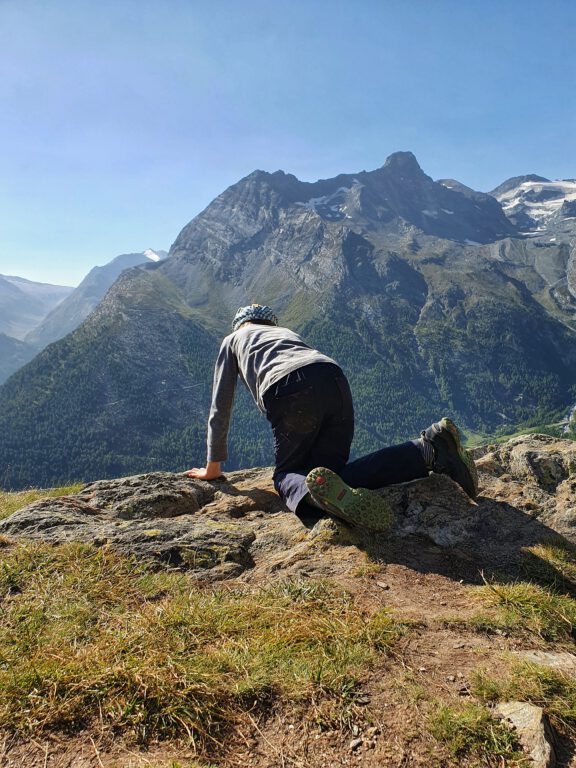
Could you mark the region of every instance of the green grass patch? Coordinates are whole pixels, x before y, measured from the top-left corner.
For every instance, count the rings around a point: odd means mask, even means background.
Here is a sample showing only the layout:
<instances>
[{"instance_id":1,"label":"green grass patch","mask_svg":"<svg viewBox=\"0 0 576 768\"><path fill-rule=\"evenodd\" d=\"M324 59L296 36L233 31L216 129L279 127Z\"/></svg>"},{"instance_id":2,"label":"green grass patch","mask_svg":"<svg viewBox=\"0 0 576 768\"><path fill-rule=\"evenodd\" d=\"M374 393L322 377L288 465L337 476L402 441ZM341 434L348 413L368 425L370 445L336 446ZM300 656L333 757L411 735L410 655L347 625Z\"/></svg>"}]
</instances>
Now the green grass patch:
<instances>
[{"instance_id":1,"label":"green grass patch","mask_svg":"<svg viewBox=\"0 0 576 768\"><path fill-rule=\"evenodd\" d=\"M99 720L101 726L136 738L140 742L186 733L199 748L217 745L242 711L280 701L299 706L312 718L322 714L322 702L331 701L330 717L345 720L363 675L406 629L382 610L367 614L359 610L346 592L329 584L314 582L288 582L272 588L250 591L196 589L185 575L170 572L148 573L139 565L108 550L73 544L57 547L34 543L6 549L0 568L0 594L3 598L0 631L0 728L24 734L79 729Z\"/></svg>"},{"instance_id":2,"label":"green grass patch","mask_svg":"<svg viewBox=\"0 0 576 768\"><path fill-rule=\"evenodd\" d=\"M491 702L517 700L529 702L544 709L556 729L572 737L576 736L576 680L548 667L526 662L520 662L513 665L507 676L496 679L481 671L476 672L472 679L472 688L475 695L484 701Z\"/></svg>"},{"instance_id":3,"label":"green grass patch","mask_svg":"<svg viewBox=\"0 0 576 768\"><path fill-rule=\"evenodd\" d=\"M482 610L466 619L446 620L445 625L471 629L480 632L493 632L497 630L521 637L530 637L531 641L536 636L543 641L568 644L573 645L576 622L576 601L568 595L557 594L553 589L528 582L521 582L513 584L489 584L476 590L476 597L490 608Z\"/></svg>"},{"instance_id":4,"label":"green grass patch","mask_svg":"<svg viewBox=\"0 0 576 768\"><path fill-rule=\"evenodd\" d=\"M489 767L503 766L505 760L507 766L528 766L529 762L522 752L515 733L503 723L493 717L485 707L471 703L452 706L439 706L429 717L429 730L435 738L444 744L455 757L471 759L473 765Z\"/></svg>"},{"instance_id":5,"label":"green grass patch","mask_svg":"<svg viewBox=\"0 0 576 768\"><path fill-rule=\"evenodd\" d=\"M82 483L78 483L56 488L43 490L41 489L34 489L17 492L12 492L0 491L0 519L4 519L12 514L16 511L36 501L46 498L72 494L77 493L82 487Z\"/></svg>"},{"instance_id":6,"label":"green grass patch","mask_svg":"<svg viewBox=\"0 0 576 768\"><path fill-rule=\"evenodd\" d=\"M558 592L576 592L576 547L565 540L554 544L543 544L527 548L523 552L523 564L528 576L532 579L548 586Z\"/></svg>"},{"instance_id":7,"label":"green grass patch","mask_svg":"<svg viewBox=\"0 0 576 768\"><path fill-rule=\"evenodd\" d=\"M547 418L541 421L533 421L515 426L507 425L490 432L475 431L464 427L462 431L468 448L474 448L489 444L499 445L519 436L535 433L570 439L575 439L573 434L563 434L562 429L564 424L563 419L568 409L568 405L565 409L549 414Z\"/></svg>"}]
</instances>

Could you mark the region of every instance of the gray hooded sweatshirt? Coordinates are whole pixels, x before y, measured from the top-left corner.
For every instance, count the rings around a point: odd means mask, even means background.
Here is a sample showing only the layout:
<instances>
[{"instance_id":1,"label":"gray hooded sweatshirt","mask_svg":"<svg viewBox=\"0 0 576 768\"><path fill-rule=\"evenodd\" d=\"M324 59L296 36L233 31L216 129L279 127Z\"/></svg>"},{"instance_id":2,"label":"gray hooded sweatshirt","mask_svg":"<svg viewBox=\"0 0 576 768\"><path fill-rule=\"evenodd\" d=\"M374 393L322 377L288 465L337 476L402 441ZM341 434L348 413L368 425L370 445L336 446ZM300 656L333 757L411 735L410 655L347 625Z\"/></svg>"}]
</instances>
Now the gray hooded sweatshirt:
<instances>
[{"instance_id":1,"label":"gray hooded sweatshirt","mask_svg":"<svg viewBox=\"0 0 576 768\"><path fill-rule=\"evenodd\" d=\"M208 461L223 461L228 458L227 438L237 379L239 375L261 411L265 413L263 397L267 390L290 372L317 362L336 364L334 360L309 347L297 334L287 328L256 324L246 324L223 340L215 366L211 409L208 424L208 436L207 445Z\"/></svg>"}]
</instances>

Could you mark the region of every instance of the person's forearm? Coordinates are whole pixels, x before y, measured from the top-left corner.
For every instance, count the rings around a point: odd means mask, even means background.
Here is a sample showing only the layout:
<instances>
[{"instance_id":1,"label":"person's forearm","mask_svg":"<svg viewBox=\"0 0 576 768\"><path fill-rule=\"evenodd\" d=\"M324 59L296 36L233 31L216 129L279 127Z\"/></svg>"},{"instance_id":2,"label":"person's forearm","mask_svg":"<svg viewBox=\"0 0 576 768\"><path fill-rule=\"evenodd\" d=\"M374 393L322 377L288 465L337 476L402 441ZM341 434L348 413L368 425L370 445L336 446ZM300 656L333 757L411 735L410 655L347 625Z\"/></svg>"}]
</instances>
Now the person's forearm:
<instances>
[{"instance_id":1,"label":"person's forearm","mask_svg":"<svg viewBox=\"0 0 576 768\"><path fill-rule=\"evenodd\" d=\"M227 444L227 438L238 373L237 361L229 344L225 340L222 345L215 366L211 407L208 421L207 440L207 462L222 461L228 459Z\"/></svg>"}]
</instances>

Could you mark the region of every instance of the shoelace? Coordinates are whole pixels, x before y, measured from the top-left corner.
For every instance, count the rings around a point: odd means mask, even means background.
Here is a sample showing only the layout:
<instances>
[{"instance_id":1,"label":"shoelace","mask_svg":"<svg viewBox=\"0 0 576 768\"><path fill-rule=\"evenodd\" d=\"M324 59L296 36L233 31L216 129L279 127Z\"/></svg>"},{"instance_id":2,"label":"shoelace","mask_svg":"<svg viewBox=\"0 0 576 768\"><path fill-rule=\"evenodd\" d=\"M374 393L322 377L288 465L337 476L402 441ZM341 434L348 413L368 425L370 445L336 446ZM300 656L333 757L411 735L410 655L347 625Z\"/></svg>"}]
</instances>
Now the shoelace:
<instances>
[{"instance_id":1,"label":"shoelace","mask_svg":"<svg viewBox=\"0 0 576 768\"><path fill-rule=\"evenodd\" d=\"M423 458L426 465L427 469L432 469L435 463L436 457L436 450L433 444L426 436L425 431L422 431L420 440L418 441Z\"/></svg>"}]
</instances>

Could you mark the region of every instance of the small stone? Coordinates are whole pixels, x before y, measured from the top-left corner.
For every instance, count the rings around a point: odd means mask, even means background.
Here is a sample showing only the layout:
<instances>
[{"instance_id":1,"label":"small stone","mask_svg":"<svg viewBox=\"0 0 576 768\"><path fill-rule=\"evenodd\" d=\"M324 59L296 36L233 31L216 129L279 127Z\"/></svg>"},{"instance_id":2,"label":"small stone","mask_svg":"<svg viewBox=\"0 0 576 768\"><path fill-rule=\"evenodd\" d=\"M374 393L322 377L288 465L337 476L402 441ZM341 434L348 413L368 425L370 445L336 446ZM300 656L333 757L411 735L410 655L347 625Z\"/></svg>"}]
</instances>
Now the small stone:
<instances>
[{"instance_id":1,"label":"small stone","mask_svg":"<svg viewBox=\"0 0 576 768\"><path fill-rule=\"evenodd\" d=\"M381 589L385 590L389 590L390 588L390 587L387 583L379 581L376 582L376 583Z\"/></svg>"},{"instance_id":2,"label":"small stone","mask_svg":"<svg viewBox=\"0 0 576 768\"><path fill-rule=\"evenodd\" d=\"M461 649L466 647L466 644L462 642L461 642L453 645L453 649Z\"/></svg>"},{"instance_id":3,"label":"small stone","mask_svg":"<svg viewBox=\"0 0 576 768\"><path fill-rule=\"evenodd\" d=\"M499 704L496 708L496 713L515 728L521 743L529 754L533 768L553 768L556 762L556 758L552 744L552 732L547 719L542 709L534 705L524 702L507 702Z\"/></svg>"},{"instance_id":4,"label":"small stone","mask_svg":"<svg viewBox=\"0 0 576 768\"><path fill-rule=\"evenodd\" d=\"M449 682L454 682L456 681L456 677L454 675L450 675L445 679Z\"/></svg>"},{"instance_id":5,"label":"small stone","mask_svg":"<svg viewBox=\"0 0 576 768\"><path fill-rule=\"evenodd\" d=\"M377 726L370 726L366 731L366 736L369 738L373 738L376 736L381 734L381 729Z\"/></svg>"},{"instance_id":6,"label":"small stone","mask_svg":"<svg viewBox=\"0 0 576 768\"><path fill-rule=\"evenodd\" d=\"M425 667L420 667L418 671L422 673L426 672L427 670L427 668Z\"/></svg>"},{"instance_id":7,"label":"small stone","mask_svg":"<svg viewBox=\"0 0 576 768\"><path fill-rule=\"evenodd\" d=\"M363 739L359 737L354 739L350 741L349 747L350 751L354 751L358 749L363 743Z\"/></svg>"},{"instance_id":8,"label":"small stone","mask_svg":"<svg viewBox=\"0 0 576 768\"><path fill-rule=\"evenodd\" d=\"M354 736L358 736L360 733L360 728L357 726L359 725L354 724L352 727L352 733Z\"/></svg>"}]
</instances>

